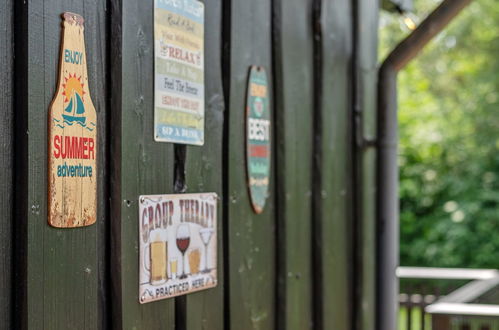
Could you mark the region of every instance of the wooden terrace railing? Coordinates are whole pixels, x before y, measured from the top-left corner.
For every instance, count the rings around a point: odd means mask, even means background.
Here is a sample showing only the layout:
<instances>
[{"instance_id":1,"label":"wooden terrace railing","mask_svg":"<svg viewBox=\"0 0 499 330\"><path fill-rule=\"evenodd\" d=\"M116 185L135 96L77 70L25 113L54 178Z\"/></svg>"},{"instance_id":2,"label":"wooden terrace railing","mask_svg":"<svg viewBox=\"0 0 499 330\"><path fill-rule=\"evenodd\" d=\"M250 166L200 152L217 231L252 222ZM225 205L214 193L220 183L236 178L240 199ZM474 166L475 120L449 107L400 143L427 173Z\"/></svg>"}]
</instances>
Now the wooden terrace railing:
<instances>
[{"instance_id":1,"label":"wooden terrace railing","mask_svg":"<svg viewBox=\"0 0 499 330\"><path fill-rule=\"evenodd\" d=\"M459 269L415 267L398 267L397 272L397 277L402 280L417 280L415 285L404 285L399 297L400 312L398 317L401 317L400 330L499 330L499 271L488 269ZM425 283L436 280L444 280L448 283L468 281L454 289L439 292L438 286L431 286Z\"/></svg>"}]
</instances>

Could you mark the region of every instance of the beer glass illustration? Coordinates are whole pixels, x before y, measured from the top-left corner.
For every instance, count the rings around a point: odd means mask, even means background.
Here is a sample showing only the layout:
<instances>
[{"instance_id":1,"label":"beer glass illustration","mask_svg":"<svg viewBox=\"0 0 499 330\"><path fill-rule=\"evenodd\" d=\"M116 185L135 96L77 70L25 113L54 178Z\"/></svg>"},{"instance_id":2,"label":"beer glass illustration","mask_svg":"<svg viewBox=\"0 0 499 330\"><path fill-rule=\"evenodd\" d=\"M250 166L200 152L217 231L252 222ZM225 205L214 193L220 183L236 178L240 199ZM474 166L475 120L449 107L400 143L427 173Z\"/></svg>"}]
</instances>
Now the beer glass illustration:
<instances>
[{"instance_id":1,"label":"beer glass illustration","mask_svg":"<svg viewBox=\"0 0 499 330\"><path fill-rule=\"evenodd\" d=\"M165 283L167 279L167 260L168 256L167 247L167 242L159 239L150 243L146 248L144 252L145 253L144 260L144 266L146 270L150 275L150 283L153 285L159 285Z\"/></svg>"},{"instance_id":2,"label":"beer glass illustration","mask_svg":"<svg viewBox=\"0 0 499 330\"><path fill-rule=\"evenodd\" d=\"M213 233L214 232L212 228L203 228L199 231L201 239L205 247L205 266L203 272L203 273L207 273L210 272L208 265L208 245L210 241L211 237Z\"/></svg>"},{"instance_id":3,"label":"beer glass illustration","mask_svg":"<svg viewBox=\"0 0 499 330\"><path fill-rule=\"evenodd\" d=\"M179 279L184 279L187 277L185 271L186 266L185 257L185 253L189 246L190 242L190 229L188 225L186 224L181 224L177 227L176 238L176 243L179 250L182 254L182 274Z\"/></svg>"},{"instance_id":4,"label":"beer glass illustration","mask_svg":"<svg viewBox=\"0 0 499 330\"><path fill-rule=\"evenodd\" d=\"M200 253L199 249L194 249L191 251L190 252L188 257L189 261L190 272L191 274L195 274L199 273L200 263Z\"/></svg>"},{"instance_id":5,"label":"beer glass illustration","mask_svg":"<svg viewBox=\"0 0 499 330\"><path fill-rule=\"evenodd\" d=\"M177 268L178 262L177 258L172 258L169 260L170 266L170 278L174 280L176 279L177 275Z\"/></svg>"}]
</instances>

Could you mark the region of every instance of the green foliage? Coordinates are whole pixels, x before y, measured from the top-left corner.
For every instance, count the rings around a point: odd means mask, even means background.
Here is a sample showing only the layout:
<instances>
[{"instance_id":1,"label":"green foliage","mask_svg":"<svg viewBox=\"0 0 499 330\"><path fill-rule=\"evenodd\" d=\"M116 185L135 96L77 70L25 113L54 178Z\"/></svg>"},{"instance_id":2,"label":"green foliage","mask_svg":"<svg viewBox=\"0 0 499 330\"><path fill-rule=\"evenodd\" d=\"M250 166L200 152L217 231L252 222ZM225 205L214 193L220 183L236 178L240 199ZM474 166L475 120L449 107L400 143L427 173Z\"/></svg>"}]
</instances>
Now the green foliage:
<instances>
[{"instance_id":1,"label":"green foliage","mask_svg":"<svg viewBox=\"0 0 499 330\"><path fill-rule=\"evenodd\" d=\"M401 265L453 267L476 267L499 268L499 5L496 0L476 0L407 67L399 76L399 112L400 134L399 160L400 168L401 229ZM383 57L408 32L402 30L398 17L382 14L381 52ZM433 0L415 0L416 16L422 17L439 3Z\"/></svg>"}]
</instances>

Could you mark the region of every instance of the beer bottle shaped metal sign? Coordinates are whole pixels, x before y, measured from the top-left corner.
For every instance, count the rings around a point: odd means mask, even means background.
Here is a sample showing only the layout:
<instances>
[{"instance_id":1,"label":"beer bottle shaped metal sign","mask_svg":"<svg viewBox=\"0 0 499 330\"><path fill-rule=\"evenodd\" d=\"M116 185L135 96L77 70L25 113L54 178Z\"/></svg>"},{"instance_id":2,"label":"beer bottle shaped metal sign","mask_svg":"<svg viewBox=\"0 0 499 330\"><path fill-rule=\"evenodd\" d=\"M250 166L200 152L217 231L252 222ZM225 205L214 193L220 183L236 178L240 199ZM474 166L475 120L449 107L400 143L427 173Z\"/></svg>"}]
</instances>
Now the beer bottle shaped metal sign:
<instances>
[{"instance_id":1,"label":"beer bottle shaped metal sign","mask_svg":"<svg viewBox=\"0 0 499 330\"><path fill-rule=\"evenodd\" d=\"M63 31L60 52L58 84L56 93L49 110L48 159L48 220L50 225L64 228L79 227L93 224L96 220L97 184L97 118L95 108L90 97L87 70L84 36L84 18L77 14L67 12L62 15L62 25Z\"/></svg>"},{"instance_id":2,"label":"beer bottle shaped metal sign","mask_svg":"<svg viewBox=\"0 0 499 330\"><path fill-rule=\"evenodd\" d=\"M259 66L251 66L249 75L246 105L246 147L247 169L248 182L251 201L253 209L257 214L262 212L268 195L271 158L271 121L269 100L267 75L265 69Z\"/></svg>"}]
</instances>

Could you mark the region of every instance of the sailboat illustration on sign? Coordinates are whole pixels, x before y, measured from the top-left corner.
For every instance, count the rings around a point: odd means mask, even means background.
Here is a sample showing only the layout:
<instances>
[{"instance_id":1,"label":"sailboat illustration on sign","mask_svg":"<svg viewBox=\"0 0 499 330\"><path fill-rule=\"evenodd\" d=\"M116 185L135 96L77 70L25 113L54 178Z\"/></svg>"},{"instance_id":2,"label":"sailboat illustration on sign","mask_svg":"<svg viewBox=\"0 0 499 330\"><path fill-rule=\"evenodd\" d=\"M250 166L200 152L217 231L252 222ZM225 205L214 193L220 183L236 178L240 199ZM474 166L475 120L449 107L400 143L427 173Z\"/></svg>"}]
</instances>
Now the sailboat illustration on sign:
<instances>
[{"instance_id":1,"label":"sailboat illustration on sign","mask_svg":"<svg viewBox=\"0 0 499 330\"><path fill-rule=\"evenodd\" d=\"M69 101L68 106L63 110L67 113L62 114L63 120L69 123L78 122L85 125L86 117L84 116L85 108L81 94L84 94L83 88L83 84L80 82L80 78L76 78L76 75L72 76L70 73L69 78L65 78L66 82L63 84L64 90L63 95L67 96L66 97L66 102Z\"/></svg>"},{"instance_id":2,"label":"sailboat illustration on sign","mask_svg":"<svg viewBox=\"0 0 499 330\"><path fill-rule=\"evenodd\" d=\"M65 108L65 112L70 113L72 114L70 115L64 114L62 115L65 121L72 122L79 121L77 122L85 123L87 117L83 116L82 116L85 112L84 105L80 95L75 92L71 98L69 105Z\"/></svg>"}]
</instances>

